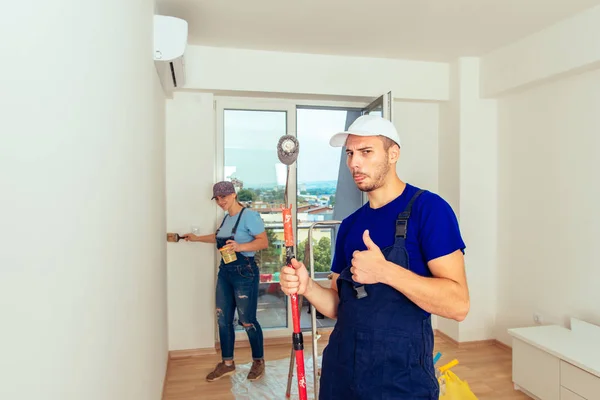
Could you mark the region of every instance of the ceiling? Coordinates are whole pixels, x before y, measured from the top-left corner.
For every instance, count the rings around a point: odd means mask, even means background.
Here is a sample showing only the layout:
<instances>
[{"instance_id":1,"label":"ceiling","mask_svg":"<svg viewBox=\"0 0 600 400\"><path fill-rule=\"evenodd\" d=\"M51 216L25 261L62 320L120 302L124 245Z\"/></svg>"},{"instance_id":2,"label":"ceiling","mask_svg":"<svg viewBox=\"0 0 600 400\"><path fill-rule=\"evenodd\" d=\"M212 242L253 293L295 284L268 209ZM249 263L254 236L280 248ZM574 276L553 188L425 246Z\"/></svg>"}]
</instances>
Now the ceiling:
<instances>
[{"instance_id":1,"label":"ceiling","mask_svg":"<svg viewBox=\"0 0 600 400\"><path fill-rule=\"evenodd\" d=\"M305 53L397 58L430 61L450 61L462 56L479 56L544 28L588 8L600 4L599 0L334 0L158 0L158 13L183 18L189 22L189 44Z\"/></svg>"}]
</instances>

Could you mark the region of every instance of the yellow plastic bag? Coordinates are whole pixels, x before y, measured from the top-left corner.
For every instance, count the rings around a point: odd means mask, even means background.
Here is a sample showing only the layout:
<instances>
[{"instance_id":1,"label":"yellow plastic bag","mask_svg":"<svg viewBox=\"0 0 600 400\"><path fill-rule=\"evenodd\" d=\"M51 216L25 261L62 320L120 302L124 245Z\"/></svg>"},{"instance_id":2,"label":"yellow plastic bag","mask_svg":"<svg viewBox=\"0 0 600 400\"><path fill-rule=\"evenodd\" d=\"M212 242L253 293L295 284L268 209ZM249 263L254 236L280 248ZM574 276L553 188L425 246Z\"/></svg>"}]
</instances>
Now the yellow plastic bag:
<instances>
[{"instance_id":1,"label":"yellow plastic bag","mask_svg":"<svg viewBox=\"0 0 600 400\"><path fill-rule=\"evenodd\" d=\"M449 369L458 363L457 359L453 361L440 368L440 375L438 379L440 386L440 400L477 400L477 398L470 388L467 382L462 380Z\"/></svg>"}]
</instances>

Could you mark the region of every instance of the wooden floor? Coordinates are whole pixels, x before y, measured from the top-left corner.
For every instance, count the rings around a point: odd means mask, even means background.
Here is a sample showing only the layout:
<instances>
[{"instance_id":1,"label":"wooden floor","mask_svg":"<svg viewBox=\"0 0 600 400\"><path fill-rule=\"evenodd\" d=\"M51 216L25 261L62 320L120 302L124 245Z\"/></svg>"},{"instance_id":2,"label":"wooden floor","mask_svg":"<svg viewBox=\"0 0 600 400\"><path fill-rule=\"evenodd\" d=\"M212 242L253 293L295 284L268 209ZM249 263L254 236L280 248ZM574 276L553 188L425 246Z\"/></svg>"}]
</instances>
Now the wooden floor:
<instances>
[{"instance_id":1,"label":"wooden floor","mask_svg":"<svg viewBox=\"0 0 600 400\"><path fill-rule=\"evenodd\" d=\"M443 355L437 365L442 365L456 358L460 364L451 369L462 379L466 380L479 400L495 400L530 399L523 394L514 390L511 380L511 353L509 349L492 344L463 348L456 345L440 336L436 336L435 343L435 352L440 351ZM210 383L205 381L205 377L214 367L220 358L218 354L213 355L174 359L170 360L165 387L163 400L190 400L194 399L212 400L233 399L229 378ZM290 354L290 344L283 345L266 345L265 354L267 360L274 360L288 358ZM236 363L243 364L251 361L250 348L236 348ZM320 355L328 340L321 338L318 344ZM305 353L309 354L311 350L311 340L305 340ZM284 392L281 398L285 398Z\"/></svg>"}]
</instances>

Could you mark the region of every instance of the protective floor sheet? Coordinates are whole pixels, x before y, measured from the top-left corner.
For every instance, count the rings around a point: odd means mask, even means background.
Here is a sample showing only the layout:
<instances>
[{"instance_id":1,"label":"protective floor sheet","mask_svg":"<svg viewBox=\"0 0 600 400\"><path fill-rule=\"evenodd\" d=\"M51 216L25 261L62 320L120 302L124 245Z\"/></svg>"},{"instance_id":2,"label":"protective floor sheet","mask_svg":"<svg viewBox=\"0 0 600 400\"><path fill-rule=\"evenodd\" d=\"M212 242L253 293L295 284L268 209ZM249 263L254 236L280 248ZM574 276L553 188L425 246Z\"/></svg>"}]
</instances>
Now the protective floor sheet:
<instances>
[{"instance_id":1,"label":"protective floor sheet","mask_svg":"<svg viewBox=\"0 0 600 400\"><path fill-rule=\"evenodd\" d=\"M290 362L289 358L278 360L266 361L265 375L262 379L256 382L250 382L246 378L251 366L251 363L236 365L236 373L231 376L232 388L232 392L236 400L269 400L286 399L286 394ZM307 382L307 395L308 399L314 399L313 363L312 354L305 354L305 374ZM296 365L294 364L290 399L298 399L298 384L296 370ZM321 355L316 359L319 367L321 364Z\"/></svg>"}]
</instances>

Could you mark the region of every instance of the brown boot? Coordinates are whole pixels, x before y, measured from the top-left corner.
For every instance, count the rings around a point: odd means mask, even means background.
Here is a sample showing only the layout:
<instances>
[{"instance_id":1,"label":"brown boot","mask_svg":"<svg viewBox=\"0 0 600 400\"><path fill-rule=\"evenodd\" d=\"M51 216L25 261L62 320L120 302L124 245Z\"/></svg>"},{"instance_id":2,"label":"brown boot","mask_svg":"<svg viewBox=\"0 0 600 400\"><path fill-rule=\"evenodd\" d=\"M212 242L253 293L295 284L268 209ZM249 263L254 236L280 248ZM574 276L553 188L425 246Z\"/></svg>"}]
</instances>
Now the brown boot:
<instances>
[{"instance_id":1,"label":"brown boot","mask_svg":"<svg viewBox=\"0 0 600 400\"><path fill-rule=\"evenodd\" d=\"M225 376L232 375L235 371L235 361L232 365L228 366L223 362L218 363L214 370L207 375L206 380L210 382L215 381Z\"/></svg>"},{"instance_id":2,"label":"brown boot","mask_svg":"<svg viewBox=\"0 0 600 400\"><path fill-rule=\"evenodd\" d=\"M254 360L251 368L247 376L247 379L251 381L256 381L262 378L264 374L265 368L265 363L263 359L259 359L261 360Z\"/></svg>"}]
</instances>

